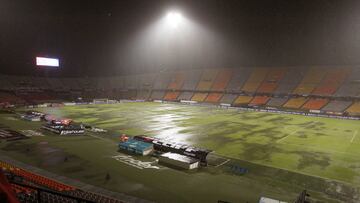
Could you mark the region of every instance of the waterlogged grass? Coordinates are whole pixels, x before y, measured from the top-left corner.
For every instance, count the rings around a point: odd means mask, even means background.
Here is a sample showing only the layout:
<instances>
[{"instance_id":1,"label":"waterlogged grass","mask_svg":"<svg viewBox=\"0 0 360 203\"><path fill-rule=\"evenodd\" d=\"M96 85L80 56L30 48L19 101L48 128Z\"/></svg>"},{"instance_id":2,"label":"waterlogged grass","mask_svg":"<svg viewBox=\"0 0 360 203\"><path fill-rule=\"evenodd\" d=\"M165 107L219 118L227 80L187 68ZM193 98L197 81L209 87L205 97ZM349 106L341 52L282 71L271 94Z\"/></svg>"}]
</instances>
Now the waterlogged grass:
<instances>
[{"instance_id":1,"label":"waterlogged grass","mask_svg":"<svg viewBox=\"0 0 360 203\"><path fill-rule=\"evenodd\" d=\"M10 144L2 143L2 150L13 157L58 173L113 190L162 202L215 202L220 199L232 202L257 202L260 196L267 196L291 202L300 190L306 188L312 191L314 197L329 203L332 198L347 202L346 196L356 198L360 184L360 137L360 122L356 121L278 114L219 109L211 107L153 103L126 103L113 105L72 106L60 108L40 108L39 111L73 119L82 122L108 129L109 133L102 137L110 139L101 140L91 137L60 137L51 135L39 138L35 138ZM113 160L111 156L118 154L116 144L117 138L122 132L131 135L144 134L174 141L187 143L214 150L218 154L233 160L217 169L206 168L194 173L180 172L172 169L160 170L139 170ZM0 123L16 129L26 130L39 128L41 124L5 118L14 115L0 115ZM233 162L249 169L249 174L242 176L231 174L228 167ZM38 152L40 141L47 141L50 148L57 148L56 153L45 156ZM46 163L62 162L62 156L70 156L69 161L56 167ZM104 182L104 176L108 171L113 179L109 182ZM20 149L31 148L30 157ZM55 156L55 161L43 158ZM336 194L339 189L344 197Z\"/></svg>"}]
</instances>

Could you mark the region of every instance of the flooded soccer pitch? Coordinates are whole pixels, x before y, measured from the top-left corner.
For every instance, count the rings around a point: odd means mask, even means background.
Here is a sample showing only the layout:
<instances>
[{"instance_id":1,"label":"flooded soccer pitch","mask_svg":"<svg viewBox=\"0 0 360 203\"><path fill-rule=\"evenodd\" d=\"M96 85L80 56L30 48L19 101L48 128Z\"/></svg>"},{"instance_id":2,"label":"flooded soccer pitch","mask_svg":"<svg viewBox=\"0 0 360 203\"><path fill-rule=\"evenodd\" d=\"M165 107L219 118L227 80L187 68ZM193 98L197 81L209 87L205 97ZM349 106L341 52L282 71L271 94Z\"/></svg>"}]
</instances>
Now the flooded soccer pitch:
<instances>
[{"instance_id":1,"label":"flooded soccer pitch","mask_svg":"<svg viewBox=\"0 0 360 203\"><path fill-rule=\"evenodd\" d=\"M62 175L111 190L158 202L216 202L220 200L231 202L258 202L261 195L290 202L294 200L299 192L304 189L309 190L313 198L326 202L359 202L360 168L360 142L357 133L360 129L359 121L343 120L324 118L254 112L248 112L204 106L193 106L177 104L145 103L122 103L124 104L76 106L57 108L38 108L42 112L68 118L109 130L105 135L87 132L85 136L73 137L62 137L43 132L45 136L33 137L27 140L12 142L0 142L1 152L25 163ZM220 166L210 166L190 172L172 169L157 164L155 158L131 156L117 151L118 136L123 133L134 135L145 134L163 139L211 149L219 156L230 161ZM0 124L19 130L39 130L40 124L19 120L12 114L0 114ZM249 170L247 174L238 174L232 169L235 165ZM111 180L105 181L104 176L109 172Z\"/></svg>"}]
</instances>

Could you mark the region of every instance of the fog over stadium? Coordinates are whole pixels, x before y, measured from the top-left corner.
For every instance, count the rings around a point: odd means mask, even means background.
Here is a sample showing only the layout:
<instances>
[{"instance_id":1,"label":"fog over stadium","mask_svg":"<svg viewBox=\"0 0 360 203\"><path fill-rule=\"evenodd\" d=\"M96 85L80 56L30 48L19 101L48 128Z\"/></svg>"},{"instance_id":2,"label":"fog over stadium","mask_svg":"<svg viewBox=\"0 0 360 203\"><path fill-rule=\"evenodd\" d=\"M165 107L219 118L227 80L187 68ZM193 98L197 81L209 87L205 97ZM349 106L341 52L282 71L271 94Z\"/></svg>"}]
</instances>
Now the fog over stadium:
<instances>
[{"instance_id":1,"label":"fog over stadium","mask_svg":"<svg viewBox=\"0 0 360 203\"><path fill-rule=\"evenodd\" d=\"M25 2L16 0L1 0L0 24L1 28L0 40L1 72L12 74L45 74L34 69L33 58L37 55L44 55L62 58L62 70L46 74L67 75L81 74L94 75L109 75L177 68L194 68L256 66L267 66L346 65L359 64L360 42L360 18L358 1L317 0L313 1L282 1L278 0L262 1L258 0L252 1L217 1L213 0L201 1L162 1L158 0L144 1L117 1L105 0L100 4L95 1L63 1L55 2L34 0ZM162 23L166 15L174 9L181 13L184 21L178 28L173 30Z\"/></svg>"}]
</instances>

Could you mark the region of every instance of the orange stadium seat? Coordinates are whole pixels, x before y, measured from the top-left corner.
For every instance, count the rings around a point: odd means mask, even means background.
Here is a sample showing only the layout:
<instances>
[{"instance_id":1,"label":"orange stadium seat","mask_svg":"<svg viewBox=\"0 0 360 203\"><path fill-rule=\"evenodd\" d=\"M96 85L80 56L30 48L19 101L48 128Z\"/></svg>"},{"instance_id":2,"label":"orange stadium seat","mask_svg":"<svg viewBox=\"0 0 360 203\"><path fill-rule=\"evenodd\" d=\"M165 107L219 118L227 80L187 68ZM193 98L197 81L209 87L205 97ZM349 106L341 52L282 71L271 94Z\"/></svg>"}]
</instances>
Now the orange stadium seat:
<instances>
[{"instance_id":1,"label":"orange stadium seat","mask_svg":"<svg viewBox=\"0 0 360 203\"><path fill-rule=\"evenodd\" d=\"M251 106L255 106L264 105L269 101L270 97L266 96L255 96L251 101L249 104Z\"/></svg>"},{"instance_id":2,"label":"orange stadium seat","mask_svg":"<svg viewBox=\"0 0 360 203\"><path fill-rule=\"evenodd\" d=\"M180 94L180 92L167 92L165 96L164 95L164 100L172 101L177 100L177 99Z\"/></svg>"},{"instance_id":3,"label":"orange stadium seat","mask_svg":"<svg viewBox=\"0 0 360 203\"><path fill-rule=\"evenodd\" d=\"M303 97L299 97L297 98L292 98L287 101L283 106L283 107L288 108L292 108L297 109L301 108L301 107L307 100L307 98Z\"/></svg>"},{"instance_id":4,"label":"orange stadium seat","mask_svg":"<svg viewBox=\"0 0 360 203\"><path fill-rule=\"evenodd\" d=\"M298 94L310 94L317 86L321 81L325 75L326 74L326 70L324 69L316 68L313 68L309 69L303 79L293 92L293 93Z\"/></svg>"},{"instance_id":5,"label":"orange stadium seat","mask_svg":"<svg viewBox=\"0 0 360 203\"><path fill-rule=\"evenodd\" d=\"M174 76L170 82L168 86L168 89L174 90L178 90L181 89L184 83L185 78L185 74L182 72L176 72Z\"/></svg>"},{"instance_id":6,"label":"orange stadium seat","mask_svg":"<svg viewBox=\"0 0 360 203\"><path fill-rule=\"evenodd\" d=\"M266 68L255 68L252 73L246 82L243 86L241 90L247 92L256 92L261 83L265 78L268 71L268 69Z\"/></svg>"},{"instance_id":7,"label":"orange stadium seat","mask_svg":"<svg viewBox=\"0 0 360 203\"><path fill-rule=\"evenodd\" d=\"M215 103L219 102L223 95L222 93L210 93L206 98L205 102Z\"/></svg>"},{"instance_id":8,"label":"orange stadium seat","mask_svg":"<svg viewBox=\"0 0 360 203\"><path fill-rule=\"evenodd\" d=\"M258 92L266 93L270 93L274 91L277 87L281 79L283 78L287 71L284 69L272 69L274 70L270 70L270 71L267 75L263 83L262 83L257 91Z\"/></svg>"},{"instance_id":9,"label":"orange stadium seat","mask_svg":"<svg viewBox=\"0 0 360 203\"><path fill-rule=\"evenodd\" d=\"M199 90L210 90L215 79L217 75L218 71L214 69L210 69L208 70L204 70L204 71L196 89Z\"/></svg>"},{"instance_id":10,"label":"orange stadium seat","mask_svg":"<svg viewBox=\"0 0 360 203\"><path fill-rule=\"evenodd\" d=\"M334 70L329 70L329 71L319 85L314 91L313 94L320 95L330 95L334 94L341 85L349 73L350 71L346 69L332 69Z\"/></svg>"},{"instance_id":11,"label":"orange stadium seat","mask_svg":"<svg viewBox=\"0 0 360 203\"><path fill-rule=\"evenodd\" d=\"M220 70L213 84L211 89L214 90L219 90L217 91L224 90L226 88L231 79L232 75L232 71L229 69L223 69L221 70Z\"/></svg>"},{"instance_id":12,"label":"orange stadium seat","mask_svg":"<svg viewBox=\"0 0 360 203\"><path fill-rule=\"evenodd\" d=\"M242 105L247 104L251 101L253 97L251 96L238 96L234 102L232 103L235 105Z\"/></svg>"},{"instance_id":13,"label":"orange stadium seat","mask_svg":"<svg viewBox=\"0 0 360 203\"><path fill-rule=\"evenodd\" d=\"M347 110L346 108L346 112L347 112L351 115L355 116L359 116L360 114L360 102L357 102L353 103Z\"/></svg>"},{"instance_id":14,"label":"orange stadium seat","mask_svg":"<svg viewBox=\"0 0 360 203\"><path fill-rule=\"evenodd\" d=\"M203 102L207 96L209 94L207 93L195 93L191 99L192 101Z\"/></svg>"},{"instance_id":15,"label":"orange stadium seat","mask_svg":"<svg viewBox=\"0 0 360 203\"><path fill-rule=\"evenodd\" d=\"M314 99L309 99L302 107L302 109L313 110L318 110L325 106L329 101L328 99L318 99L312 98Z\"/></svg>"}]
</instances>

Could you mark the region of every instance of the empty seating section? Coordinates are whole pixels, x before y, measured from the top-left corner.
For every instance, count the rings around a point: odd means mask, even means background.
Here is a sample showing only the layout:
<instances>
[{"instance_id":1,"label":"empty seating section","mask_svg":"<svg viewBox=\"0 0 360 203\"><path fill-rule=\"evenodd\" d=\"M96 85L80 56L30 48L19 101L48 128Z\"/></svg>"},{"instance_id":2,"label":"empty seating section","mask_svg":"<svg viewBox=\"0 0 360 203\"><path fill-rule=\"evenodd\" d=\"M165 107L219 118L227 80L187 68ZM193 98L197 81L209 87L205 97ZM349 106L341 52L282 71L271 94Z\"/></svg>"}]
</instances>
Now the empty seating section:
<instances>
[{"instance_id":1,"label":"empty seating section","mask_svg":"<svg viewBox=\"0 0 360 203\"><path fill-rule=\"evenodd\" d=\"M190 71L184 71L185 76L184 83L182 87L182 90L195 90L200 79L202 72L201 70L194 70Z\"/></svg>"},{"instance_id":2,"label":"empty seating section","mask_svg":"<svg viewBox=\"0 0 360 203\"><path fill-rule=\"evenodd\" d=\"M292 98L287 101L283 106L283 107L288 108L298 109L302 107L301 106L307 101L307 98L303 97L300 97L296 98Z\"/></svg>"},{"instance_id":3,"label":"empty seating section","mask_svg":"<svg viewBox=\"0 0 360 203\"><path fill-rule=\"evenodd\" d=\"M173 73L169 72L162 72L156 76L155 79L153 89L159 90L163 89L167 89L169 83L171 79L171 74Z\"/></svg>"},{"instance_id":4,"label":"empty seating section","mask_svg":"<svg viewBox=\"0 0 360 203\"><path fill-rule=\"evenodd\" d=\"M214 103L218 103L223 95L222 93L211 93L206 97L205 102Z\"/></svg>"},{"instance_id":5,"label":"empty seating section","mask_svg":"<svg viewBox=\"0 0 360 203\"><path fill-rule=\"evenodd\" d=\"M232 75L233 75L229 83L226 88L227 91L237 91L241 90L241 89L243 85L247 80L251 73L251 69L249 68L241 68L243 69L238 69L233 71Z\"/></svg>"},{"instance_id":6,"label":"empty seating section","mask_svg":"<svg viewBox=\"0 0 360 203\"><path fill-rule=\"evenodd\" d=\"M173 101L177 100L177 99L180 94L181 93L177 91L171 92L173 91L169 91L169 93L168 91L164 97L164 100Z\"/></svg>"},{"instance_id":7,"label":"empty seating section","mask_svg":"<svg viewBox=\"0 0 360 203\"><path fill-rule=\"evenodd\" d=\"M124 89L136 89L137 84L136 81L136 76L132 75L130 76L125 76L124 79Z\"/></svg>"},{"instance_id":8,"label":"empty seating section","mask_svg":"<svg viewBox=\"0 0 360 203\"><path fill-rule=\"evenodd\" d=\"M328 99L321 99L311 98L313 99L309 99L302 107L302 109L313 110L319 110L326 105L329 101Z\"/></svg>"},{"instance_id":9,"label":"empty seating section","mask_svg":"<svg viewBox=\"0 0 360 203\"><path fill-rule=\"evenodd\" d=\"M238 105L243 105L247 104L251 101L253 97L251 96L243 96L241 95L240 97L239 95L233 103L235 106Z\"/></svg>"},{"instance_id":10,"label":"empty seating section","mask_svg":"<svg viewBox=\"0 0 360 203\"><path fill-rule=\"evenodd\" d=\"M273 97L275 98L272 98L268 101L267 106L276 107L280 107L287 102L288 98L279 98Z\"/></svg>"},{"instance_id":11,"label":"empty seating section","mask_svg":"<svg viewBox=\"0 0 360 203\"><path fill-rule=\"evenodd\" d=\"M312 68L308 70L300 84L299 84L293 92L293 93L297 94L306 95L312 94L311 93L317 86L321 81L325 75L327 70L328 69Z\"/></svg>"},{"instance_id":12,"label":"empty seating section","mask_svg":"<svg viewBox=\"0 0 360 203\"><path fill-rule=\"evenodd\" d=\"M354 102L347 110L346 108L346 112L353 116L359 116L360 114L360 102Z\"/></svg>"},{"instance_id":13,"label":"empty seating section","mask_svg":"<svg viewBox=\"0 0 360 203\"><path fill-rule=\"evenodd\" d=\"M168 89L173 90L180 90L182 87L184 83L185 75L183 72L176 72L170 82L168 86Z\"/></svg>"},{"instance_id":14,"label":"empty seating section","mask_svg":"<svg viewBox=\"0 0 360 203\"><path fill-rule=\"evenodd\" d=\"M10 90L14 89L14 85L10 82L9 77L4 75L0 75L0 90Z\"/></svg>"},{"instance_id":15,"label":"empty seating section","mask_svg":"<svg viewBox=\"0 0 360 203\"><path fill-rule=\"evenodd\" d=\"M198 84L196 89L199 90L204 90L202 91L210 90L215 79L218 71L214 69L210 69L208 70L204 70L204 71Z\"/></svg>"},{"instance_id":16,"label":"empty seating section","mask_svg":"<svg viewBox=\"0 0 360 203\"><path fill-rule=\"evenodd\" d=\"M203 102L207 96L209 94L207 93L195 93L192 97L191 99L192 101Z\"/></svg>"},{"instance_id":17,"label":"empty seating section","mask_svg":"<svg viewBox=\"0 0 360 203\"><path fill-rule=\"evenodd\" d=\"M151 99L156 100L162 100L164 98L165 92L165 91L158 90L160 91L156 90L154 91L152 91L151 95Z\"/></svg>"},{"instance_id":18,"label":"empty seating section","mask_svg":"<svg viewBox=\"0 0 360 203\"><path fill-rule=\"evenodd\" d=\"M231 104L232 104L237 97L237 95L235 94L224 94L220 101L220 103Z\"/></svg>"},{"instance_id":19,"label":"empty seating section","mask_svg":"<svg viewBox=\"0 0 360 203\"><path fill-rule=\"evenodd\" d=\"M313 90L312 94L317 95L331 95L335 93L336 91L341 85L347 76L349 72L347 69L339 68L341 69L333 69L329 70L324 78L314 91Z\"/></svg>"},{"instance_id":20,"label":"empty seating section","mask_svg":"<svg viewBox=\"0 0 360 203\"><path fill-rule=\"evenodd\" d=\"M5 102L18 104L19 103L24 103L24 100L21 98L14 95L10 93L4 92L0 92L0 103L5 103Z\"/></svg>"},{"instance_id":21,"label":"empty seating section","mask_svg":"<svg viewBox=\"0 0 360 203\"><path fill-rule=\"evenodd\" d=\"M136 98L140 100L147 100L149 98L151 91L149 90L138 90L137 93Z\"/></svg>"},{"instance_id":22,"label":"empty seating section","mask_svg":"<svg viewBox=\"0 0 360 203\"><path fill-rule=\"evenodd\" d=\"M40 185L45 186L48 188L58 191L65 191L74 190L75 188L58 182L48 178L35 174L19 168L7 163L0 161L0 168L7 170L14 174L22 177L29 181L33 182Z\"/></svg>"},{"instance_id":23,"label":"empty seating section","mask_svg":"<svg viewBox=\"0 0 360 203\"><path fill-rule=\"evenodd\" d=\"M284 76L286 72L286 70L284 69L274 69L269 71L265 79L257 91L257 92L266 93L272 93L277 87L279 83Z\"/></svg>"},{"instance_id":24,"label":"empty seating section","mask_svg":"<svg viewBox=\"0 0 360 203\"><path fill-rule=\"evenodd\" d=\"M183 92L179 95L178 100L185 100L190 101L194 93L193 92L189 92L185 91L186 92Z\"/></svg>"},{"instance_id":25,"label":"empty seating section","mask_svg":"<svg viewBox=\"0 0 360 203\"><path fill-rule=\"evenodd\" d=\"M249 106L259 106L264 105L268 102L270 98L267 96L255 96L251 101L249 104Z\"/></svg>"},{"instance_id":26,"label":"empty seating section","mask_svg":"<svg viewBox=\"0 0 360 203\"><path fill-rule=\"evenodd\" d=\"M17 198L20 202L33 203L41 202L62 203L68 203L83 202L74 198L81 198L88 201L92 202L113 203L122 203L122 201L120 200L98 194L82 190L59 182L46 177L42 176L12 165L2 161L0 161L0 169L14 176L14 175L21 178L10 184L15 193ZM38 189L35 189L24 186L27 185L37 188L41 188L43 191L40 194ZM23 186L18 185L15 182L22 184ZM49 191L56 192L56 194L48 192ZM46 189L48 191L45 191L42 189Z\"/></svg>"},{"instance_id":27,"label":"empty seating section","mask_svg":"<svg viewBox=\"0 0 360 203\"><path fill-rule=\"evenodd\" d=\"M299 69L291 68L293 69L288 69L282 80L279 82L278 86L274 92L274 93L281 94L287 94L292 93L294 89L295 89L302 79L304 74L303 70Z\"/></svg>"},{"instance_id":28,"label":"empty seating section","mask_svg":"<svg viewBox=\"0 0 360 203\"><path fill-rule=\"evenodd\" d=\"M148 90L151 89L156 76L155 74L141 74L143 75L138 75L137 78L137 89L144 89Z\"/></svg>"},{"instance_id":29,"label":"empty seating section","mask_svg":"<svg viewBox=\"0 0 360 203\"><path fill-rule=\"evenodd\" d=\"M344 101L332 100L334 101L330 101L326 106L322 108L323 111L330 112L344 112L346 108L347 108L353 103L350 101Z\"/></svg>"},{"instance_id":30,"label":"empty seating section","mask_svg":"<svg viewBox=\"0 0 360 203\"><path fill-rule=\"evenodd\" d=\"M216 78L215 79L211 89L214 90L221 91L225 89L230 81L232 76L232 71L229 69L221 69L218 73Z\"/></svg>"},{"instance_id":31,"label":"empty seating section","mask_svg":"<svg viewBox=\"0 0 360 203\"><path fill-rule=\"evenodd\" d=\"M262 82L265 78L267 74L268 70L267 68L255 68L250 76L246 82L241 89L242 91L249 92L256 92L256 91Z\"/></svg>"},{"instance_id":32,"label":"empty seating section","mask_svg":"<svg viewBox=\"0 0 360 203\"><path fill-rule=\"evenodd\" d=\"M338 90L335 94L337 96L347 97L351 96L356 97L360 97L360 68L355 68L357 69L352 69L352 70L348 77L343 84Z\"/></svg>"}]
</instances>

